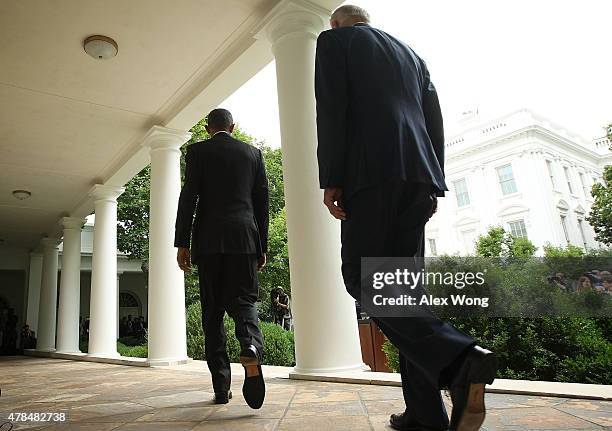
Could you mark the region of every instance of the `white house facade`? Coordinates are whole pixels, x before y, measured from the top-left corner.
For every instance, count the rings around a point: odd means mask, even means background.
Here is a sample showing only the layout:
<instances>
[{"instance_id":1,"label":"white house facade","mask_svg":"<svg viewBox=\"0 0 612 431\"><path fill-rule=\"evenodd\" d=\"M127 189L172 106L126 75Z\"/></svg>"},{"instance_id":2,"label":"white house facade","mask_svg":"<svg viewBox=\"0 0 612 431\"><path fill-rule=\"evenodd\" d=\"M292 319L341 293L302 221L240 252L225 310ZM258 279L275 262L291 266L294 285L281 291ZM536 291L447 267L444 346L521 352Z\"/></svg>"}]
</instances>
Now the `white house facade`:
<instances>
[{"instance_id":1,"label":"white house facade","mask_svg":"<svg viewBox=\"0 0 612 431\"><path fill-rule=\"evenodd\" d=\"M456 254L463 255L475 254L475 241L492 226L501 226L514 235L527 238L538 247L537 254L542 254L544 245L564 246L569 243L587 249L597 248L601 245L595 240L593 230L586 220L592 203L590 192L593 183L601 180L603 167L612 163L612 156L607 138L586 142L546 119L527 110L521 110L492 121L478 123L477 117L470 119L464 131L447 139L445 164L446 178L449 189L445 198L439 200L439 211L426 226L426 255Z\"/></svg>"}]
</instances>

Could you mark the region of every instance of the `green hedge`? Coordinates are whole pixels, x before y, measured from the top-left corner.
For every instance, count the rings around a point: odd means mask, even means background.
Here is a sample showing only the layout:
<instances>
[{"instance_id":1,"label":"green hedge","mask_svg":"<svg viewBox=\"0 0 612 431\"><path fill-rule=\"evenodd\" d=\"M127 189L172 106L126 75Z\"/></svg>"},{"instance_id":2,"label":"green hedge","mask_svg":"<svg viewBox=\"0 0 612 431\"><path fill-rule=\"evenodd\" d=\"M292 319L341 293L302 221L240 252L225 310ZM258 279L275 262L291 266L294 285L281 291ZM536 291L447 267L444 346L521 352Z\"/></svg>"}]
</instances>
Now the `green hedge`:
<instances>
[{"instance_id":1,"label":"green hedge","mask_svg":"<svg viewBox=\"0 0 612 431\"><path fill-rule=\"evenodd\" d=\"M121 356L147 358L148 356L148 345L146 339L144 341L140 340L144 344L126 344L126 340L129 343L135 343L137 339L130 339L130 337L126 337L124 338L120 338L117 342L117 351ZM81 340L79 344L81 353L88 353L88 340Z\"/></svg>"},{"instance_id":2,"label":"green hedge","mask_svg":"<svg viewBox=\"0 0 612 431\"><path fill-rule=\"evenodd\" d=\"M260 326L264 339L264 352L263 363L267 365L295 366L294 340L293 333L285 330L278 325L272 323L261 321ZM205 360L204 349L204 337L202 328L201 311L201 307L199 302L190 305L187 310L186 314L187 326L187 350L190 357L200 360ZM227 336L227 351L231 362L239 362L240 346L235 336L234 321L226 315L224 319L224 324Z\"/></svg>"},{"instance_id":3,"label":"green hedge","mask_svg":"<svg viewBox=\"0 0 612 431\"><path fill-rule=\"evenodd\" d=\"M142 345L128 346L118 341L117 344L117 352L122 356L131 357L148 358L148 345L146 344Z\"/></svg>"},{"instance_id":4,"label":"green hedge","mask_svg":"<svg viewBox=\"0 0 612 431\"><path fill-rule=\"evenodd\" d=\"M612 385L612 341L609 337L610 319L580 318L556 318L546 317L534 319L520 318L480 318L454 318L449 320L459 329L475 338L480 345L495 351L500 361L498 378L584 383ZM386 340L383 347L389 367L395 372L399 372L398 350Z\"/></svg>"}]
</instances>

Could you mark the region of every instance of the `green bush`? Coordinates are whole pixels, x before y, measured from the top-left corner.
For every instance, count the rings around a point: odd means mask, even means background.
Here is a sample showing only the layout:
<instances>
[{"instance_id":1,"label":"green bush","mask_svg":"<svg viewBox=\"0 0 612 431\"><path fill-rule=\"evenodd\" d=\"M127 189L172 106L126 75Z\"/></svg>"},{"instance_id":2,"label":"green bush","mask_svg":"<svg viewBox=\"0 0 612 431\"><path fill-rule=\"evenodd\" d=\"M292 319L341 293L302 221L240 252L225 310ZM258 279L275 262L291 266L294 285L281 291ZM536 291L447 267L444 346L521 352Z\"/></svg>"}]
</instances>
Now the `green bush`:
<instances>
[{"instance_id":1,"label":"green bush","mask_svg":"<svg viewBox=\"0 0 612 431\"><path fill-rule=\"evenodd\" d=\"M120 340L117 343L117 349L118 353L122 356L128 357L132 357L147 358L148 356L148 346L147 344L131 346L123 344Z\"/></svg>"},{"instance_id":2,"label":"green bush","mask_svg":"<svg viewBox=\"0 0 612 431\"><path fill-rule=\"evenodd\" d=\"M293 333L284 329L280 326L276 324L268 322L260 322L260 325L264 339L264 352L263 363L268 365L291 366L295 366L294 339Z\"/></svg>"},{"instance_id":3,"label":"green bush","mask_svg":"<svg viewBox=\"0 0 612 431\"><path fill-rule=\"evenodd\" d=\"M556 318L546 317L534 319L520 318L455 318L449 319L456 328L475 338L478 344L494 351L498 356L500 366L496 377L501 378L601 384L612 384L612 340L606 337L601 327L601 319L575 317L571 318ZM395 372L399 372L398 350L387 340L383 346L389 368Z\"/></svg>"},{"instance_id":4,"label":"green bush","mask_svg":"<svg viewBox=\"0 0 612 431\"><path fill-rule=\"evenodd\" d=\"M400 372L399 356L399 352L397 348L392 344L391 344L389 340L385 338L385 340L383 344L382 349L386 357L386 365L391 371L396 373Z\"/></svg>"},{"instance_id":5,"label":"green bush","mask_svg":"<svg viewBox=\"0 0 612 431\"><path fill-rule=\"evenodd\" d=\"M186 312L187 348L187 352L188 356L194 359L202 360L204 357L204 339L201 321L201 306L198 300L188 306Z\"/></svg>"},{"instance_id":6,"label":"green bush","mask_svg":"<svg viewBox=\"0 0 612 431\"><path fill-rule=\"evenodd\" d=\"M285 330L279 326L272 323L260 321L260 326L264 339L264 354L263 363L267 365L293 366L295 364L294 343L293 333ZM205 360L204 349L204 337L201 320L201 307L199 302L190 305L187 310L186 314L187 326L187 350L190 357L200 360ZM235 336L235 327L232 319L225 315L224 322L227 338L227 351L231 362L239 362L240 345Z\"/></svg>"},{"instance_id":7,"label":"green bush","mask_svg":"<svg viewBox=\"0 0 612 431\"><path fill-rule=\"evenodd\" d=\"M148 346L146 345L140 345L138 346L134 346L130 348L125 356L132 357L147 358L148 356Z\"/></svg>"},{"instance_id":8,"label":"green bush","mask_svg":"<svg viewBox=\"0 0 612 431\"><path fill-rule=\"evenodd\" d=\"M118 339L118 342L121 343L126 346L136 346L144 344L147 340L143 337L131 336L126 336Z\"/></svg>"}]
</instances>

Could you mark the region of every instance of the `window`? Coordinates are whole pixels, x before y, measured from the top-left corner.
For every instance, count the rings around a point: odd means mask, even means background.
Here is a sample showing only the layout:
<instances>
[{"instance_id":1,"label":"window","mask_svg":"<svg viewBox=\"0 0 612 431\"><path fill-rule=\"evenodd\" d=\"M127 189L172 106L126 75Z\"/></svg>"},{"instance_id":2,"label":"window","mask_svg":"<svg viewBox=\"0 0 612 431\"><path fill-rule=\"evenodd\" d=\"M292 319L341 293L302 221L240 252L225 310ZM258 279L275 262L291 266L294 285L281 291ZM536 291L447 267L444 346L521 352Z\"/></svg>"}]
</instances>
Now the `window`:
<instances>
[{"instance_id":1,"label":"window","mask_svg":"<svg viewBox=\"0 0 612 431\"><path fill-rule=\"evenodd\" d=\"M453 182L454 185L457 204L460 207L466 206L470 204L470 200L468 191L467 186L466 179L464 178Z\"/></svg>"},{"instance_id":2,"label":"window","mask_svg":"<svg viewBox=\"0 0 612 431\"><path fill-rule=\"evenodd\" d=\"M428 239L429 250L431 255L433 256L437 256L436 240L432 238Z\"/></svg>"},{"instance_id":3,"label":"window","mask_svg":"<svg viewBox=\"0 0 612 431\"><path fill-rule=\"evenodd\" d=\"M567 226L566 221L566 217L565 215L561 215L560 218L562 227L566 242L569 244L570 242Z\"/></svg>"},{"instance_id":4,"label":"window","mask_svg":"<svg viewBox=\"0 0 612 431\"><path fill-rule=\"evenodd\" d=\"M508 195L517 192L517 189L513 173L511 164L508 164L497 168L497 172L499 181L503 195Z\"/></svg>"},{"instance_id":5,"label":"window","mask_svg":"<svg viewBox=\"0 0 612 431\"><path fill-rule=\"evenodd\" d=\"M590 197L590 192L585 180L584 174L581 171L579 174L580 183L584 193L585 197Z\"/></svg>"},{"instance_id":6,"label":"window","mask_svg":"<svg viewBox=\"0 0 612 431\"><path fill-rule=\"evenodd\" d=\"M585 251L588 251L586 238L585 235L583 225L583 221L582 219L578 219L578 226L581 237Z\"/></svg>"},{"instance_id":7,"label":"window","mask_svg":"<svg viewBox=\"0 0 612 431\"><path fill-rule=\"evenodd\" d=\"M119 295L119 306L122 307L138 307L139 305L137 300L132 294L125 292L120 292Z\"/></svg>"},{"instance_id":8,"label":"window","mask_svg":"<svg viewBox=\"0 0 612 431\"><path fill-rule=\"evenodd\" d=\"M524 220L520 219L522 220L518 220L509 222L510 233L515 237L518 238L526 238L528 237Z\"/></svg>"},{"instance_id":9,"label":"window","mask_svg":"<svg viewBox=\"0 0 612 431\"><path fill-rule=\"evenodd\" d=\"M563 168L568 187L569 192L572 194L574 194L574 193L571 181L569 169L567 166L564 166Z\"/></svg>"},{"instance_id":10,"label":"window","mask_svg":"<svg viewBox=\"0 0 612 431\"><path fill-rule=\"evenodd\" d=\"M548 160L546 160L546 163L551 184L554 190L556 187L556 186L553 168L552 161Z\"/></svg>"}]
</instances>

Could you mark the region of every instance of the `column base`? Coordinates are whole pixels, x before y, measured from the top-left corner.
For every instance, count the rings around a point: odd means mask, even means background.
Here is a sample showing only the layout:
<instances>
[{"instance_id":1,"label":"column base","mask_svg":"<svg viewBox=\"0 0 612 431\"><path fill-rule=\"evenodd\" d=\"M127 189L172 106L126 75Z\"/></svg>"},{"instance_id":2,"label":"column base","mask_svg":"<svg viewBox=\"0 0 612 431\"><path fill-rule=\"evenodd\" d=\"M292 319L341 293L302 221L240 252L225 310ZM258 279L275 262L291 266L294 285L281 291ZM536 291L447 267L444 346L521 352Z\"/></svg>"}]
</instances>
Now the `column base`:
<instances>
[{"instance_id":1,"label":"column base","mask_svg":"<svg viewBox=\"0 0 612 431\"><path fill-rule=\"evenodd\" d=\"M54 348L50 348L51 347L47 348L37 348L32 350L43 353L49 353L56 352L56 349Z\"/></svg>"},{"instance_id":2,"label":"column base","mask_svg":"<svg viewBox=\"0 0 612 431\"><path fill-rule=\"evenodd\" d=\"M367 371L371 371L370 367L364 363L359 364L351 365L343 367L327 368L303 368L295 367L290 375L293 374L306 375L319 374L340 373L363 372Z\"/></svg>"},{"instance_id":3,"label":"column base","mask_svg":"<svg viewBox=\"0 0 612 431\"><path fill-rule=\"evenodd\" d=\"M98 352L96 353L88 353L87 356L93 358L101 358L114 359L121 358L120 354L116 352Z\"/></svg>"},{"instance_id":4,"label":"column base","mask_svg":"<svg viewBox=\"0 0 612 431\"><path fill-rule=\"evenodd\" d=\"M55 353L61 354L78 355L87 355L79 350L55 350Z\"/></svg>"},{"instance_id":5,"label":"column base","mask_svg":"<svg viewBox=\"0 0 612 431\"><path fill-rule=\"evenodd\" d=\"M151 359L152 358L147 359L148 366L168 366L183 365L187 363L192 361L194 359L187 357L177 357L173 358L167 358Z\"/></svg>"}]
</instances>

